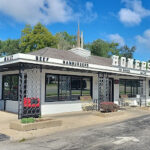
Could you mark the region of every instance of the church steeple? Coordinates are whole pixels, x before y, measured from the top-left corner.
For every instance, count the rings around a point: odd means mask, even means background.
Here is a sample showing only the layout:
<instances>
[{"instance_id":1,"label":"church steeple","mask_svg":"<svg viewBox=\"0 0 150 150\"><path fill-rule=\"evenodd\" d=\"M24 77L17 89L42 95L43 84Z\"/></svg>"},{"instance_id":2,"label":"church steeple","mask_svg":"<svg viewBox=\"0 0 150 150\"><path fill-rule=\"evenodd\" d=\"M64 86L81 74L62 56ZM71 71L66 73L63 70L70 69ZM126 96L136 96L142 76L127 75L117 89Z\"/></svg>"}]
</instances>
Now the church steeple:
<instances>
[{"instance_id":1,"label":"church steeple","mask_svg":"<svg viewBox=\"0 0 150 150\"><path fill-rule=\"evenodd\" d=\"M77 47L80 48L81 47L80 44L80 30L79 23L78 21L78 26L77 39Z\"/></svg>"}]
</instances>

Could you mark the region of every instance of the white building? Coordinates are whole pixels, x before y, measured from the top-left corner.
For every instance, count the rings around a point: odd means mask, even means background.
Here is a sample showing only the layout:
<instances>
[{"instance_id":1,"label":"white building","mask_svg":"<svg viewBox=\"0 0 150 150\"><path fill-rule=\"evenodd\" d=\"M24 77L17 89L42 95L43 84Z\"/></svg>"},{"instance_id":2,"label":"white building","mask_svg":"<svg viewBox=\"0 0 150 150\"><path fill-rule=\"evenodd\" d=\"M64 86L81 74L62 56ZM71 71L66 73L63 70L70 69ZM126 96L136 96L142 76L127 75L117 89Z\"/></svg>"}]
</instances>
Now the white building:
<instances>
[{"instance_id":1,"label":"white building","mask_svg":"<svg viewBox=\"0 0 150 150\"><path fill-rule=\"evenodd\" d=\"M138 60L134 63L132 59L128 59L124 58L119 59L118 56L114 56L111 58L105 58L91 55L90 51L80 48L75 48L68 51L60 50L55 49L46 47L40 50L27 54L22 54L20 53L0 58L0 109L3 110L16 113L21 110L22 103L24 97L36 97L40 98L41 102L41 115L66 112L79 111L81 110L82 101L80 101L80 95L87 95L91 96L93 100L97 99L101 101L110 101L114 102L118 104L121 95L124 94L128 95L129 99L135 100L137 95L140 95L141 99L142 105L146 105L150 100L149 84L150 76L150 65L144 62L140 63Z\"/></svg>"}]
</instances>

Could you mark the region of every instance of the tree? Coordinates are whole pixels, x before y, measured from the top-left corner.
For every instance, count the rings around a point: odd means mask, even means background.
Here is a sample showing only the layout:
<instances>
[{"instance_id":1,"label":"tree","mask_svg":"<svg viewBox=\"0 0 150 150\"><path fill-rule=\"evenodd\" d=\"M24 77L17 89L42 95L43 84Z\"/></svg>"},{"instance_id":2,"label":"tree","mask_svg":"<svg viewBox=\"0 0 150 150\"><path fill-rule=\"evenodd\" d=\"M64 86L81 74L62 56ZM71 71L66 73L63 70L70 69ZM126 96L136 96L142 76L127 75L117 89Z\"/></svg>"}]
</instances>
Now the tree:
<instances>
[{"instance_id":1,"label":"tree","mask_svg":"<svg viewBox=\"0 0 150 150\"><path fill-rule=\"evenodd\" d=\"M20 42L20 47L25 53L33 51L46 47L55 47L56 49L57 45L57 41L56 37L51 34L51 31L50 33L46 27L45 27L40 23L36 24L33 28L29 25L25 25L27 26L22 30Z\"/></svg>"},{"instance_id":2,"label":"tree","mask_svg":"<svg viewBox=\"0 0 150 150\"><path fill-rule=\"evenodd\" d=\"M119 56L129 58L133 58L133 55L136 49L135 45L134 47L133 45L130 49L127 45L124 46L119 49Z\"/></svg>"},{"instance_id":3,"label":"tree","mask_svg":"<svg viewBox=\"0 0 150 150\"><path fill-rule=\"evenodd\" d=\"M94 41L91 43L89 43L85 45L84 44L84 48L89 49L87 50L91 50L91 52L93 55L105 57L110 57L112 55L119 53L118 49L117 46L118 48L118 43L109 43L100 39L98 39Z\"/></svg>"},{"instance_id":4,"label":"tree","mask_svg":"<svg viewBox=\"0 0 150 150\"><path fill-rule=\"evenodd\" d=\"M58 32L60 33L56 33L56 37L58 41L58 47L57 45L58 49L67 50L71 49L72 48L76 45L76 36L72 35L70 35L66 32Z\"/></svg>"},{"instance_id":5,"label":"tree","mask_svg":"<svg viewBox=\"0 0 150 150\"><path fill-rule=\"evenodd\" d=\"M19 40L13 40L9 39L5 41L1 41L0 44L0 50L1 56L4 55L11 55L17 53L21 52L20 51L19 42Z\"/></svg>"}]
</instances>

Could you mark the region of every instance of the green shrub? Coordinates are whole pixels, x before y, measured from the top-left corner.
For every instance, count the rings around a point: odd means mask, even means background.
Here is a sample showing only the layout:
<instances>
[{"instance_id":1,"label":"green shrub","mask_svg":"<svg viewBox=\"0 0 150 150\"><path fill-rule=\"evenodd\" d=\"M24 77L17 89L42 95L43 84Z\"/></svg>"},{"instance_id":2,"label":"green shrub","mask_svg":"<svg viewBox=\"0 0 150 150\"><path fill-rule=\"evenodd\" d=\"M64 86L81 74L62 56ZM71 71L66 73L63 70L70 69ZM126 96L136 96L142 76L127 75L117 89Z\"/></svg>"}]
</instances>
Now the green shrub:
<instances>
[{"instance_id":1,"label":"green shrub","mask_svg":"<svg viewBox=\"0 0 150 150\"><path fill-rule=\"evenodd\" d=\"M21 123L25 124L28 123L34 123L35 122L35 118L22 118L21 121Z\"/></svg>"}]
</instances>

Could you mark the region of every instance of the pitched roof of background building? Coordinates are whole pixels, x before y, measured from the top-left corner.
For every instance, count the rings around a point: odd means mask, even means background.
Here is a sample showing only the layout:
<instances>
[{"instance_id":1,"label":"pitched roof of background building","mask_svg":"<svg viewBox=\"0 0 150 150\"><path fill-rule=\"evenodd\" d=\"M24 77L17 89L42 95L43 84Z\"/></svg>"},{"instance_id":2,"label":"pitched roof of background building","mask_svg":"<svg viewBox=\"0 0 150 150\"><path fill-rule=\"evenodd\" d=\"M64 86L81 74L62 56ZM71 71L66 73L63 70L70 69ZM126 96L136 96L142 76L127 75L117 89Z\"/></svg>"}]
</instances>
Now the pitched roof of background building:
<instances>
[{"instance_id":1,"label":"pitched roof of background building","mask_svg":"<svg viewBox=\"0 0 150 150\"><path fill-rule=\"evenodd\" d=\"M91 55L91 56L84 58L86 57L81 57L81 56L74 53L70 51L64 50L60 50L53 48L52 48L47 47L33 52L31 52L28 54L39 56L54 58L58 59L67 60L73 61L84 62L88 62L90 64L94 64L108 66L112 66L112 59L110 58L108 58L96 56Z\"/></svg>"}]
</instances>

